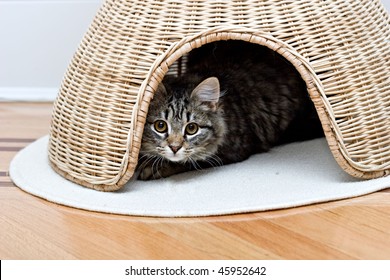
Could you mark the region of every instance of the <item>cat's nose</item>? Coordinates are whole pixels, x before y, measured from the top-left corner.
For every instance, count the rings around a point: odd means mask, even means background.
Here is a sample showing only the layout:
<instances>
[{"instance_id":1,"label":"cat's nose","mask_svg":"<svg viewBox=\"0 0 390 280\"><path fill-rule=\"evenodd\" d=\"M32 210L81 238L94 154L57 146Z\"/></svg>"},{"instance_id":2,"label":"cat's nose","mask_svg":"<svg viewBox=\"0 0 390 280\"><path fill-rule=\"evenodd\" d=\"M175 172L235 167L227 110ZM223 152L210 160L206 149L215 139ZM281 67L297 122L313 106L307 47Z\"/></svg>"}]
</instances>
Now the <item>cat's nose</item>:
<instances>
[{"instance_id":1,"label":"cat's nose","mask_svg":"<svg viewBox=\"0 0 390 280\"><path fill-rule=\"evenodd\" d=\"M182 146L180 145L169 145L170 148L175 155L179 150L180 150Z\"/></svg>"}]
</instances>

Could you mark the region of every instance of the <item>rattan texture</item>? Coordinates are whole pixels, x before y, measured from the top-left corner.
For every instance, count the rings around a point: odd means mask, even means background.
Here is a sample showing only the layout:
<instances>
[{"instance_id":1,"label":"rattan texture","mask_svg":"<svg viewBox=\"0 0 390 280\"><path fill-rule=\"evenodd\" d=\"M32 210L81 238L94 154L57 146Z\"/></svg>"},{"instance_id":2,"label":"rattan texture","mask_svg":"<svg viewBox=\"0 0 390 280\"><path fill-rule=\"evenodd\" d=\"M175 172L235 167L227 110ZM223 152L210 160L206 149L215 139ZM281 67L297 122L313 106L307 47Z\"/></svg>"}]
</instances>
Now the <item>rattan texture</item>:
<instances>
[{"instance_id":1,"label":"rattan texture","mask_svg":"<svg viewBox=\"0 0 390 280\"><path fill-rule=\"evenodd\" d=\"M389 175L390 168L390 18L379 0L307 0L295 1L279 0L249 1L119 0L106 0L94 19L78 48L67 70L54 106L50 132L49 155L51 165L59 173L68 179L87 187L105 191L118 190L133 176L137 162L145 120L150 102L158 85L173 64L193 49L217 40L241 40L266 46L282 55L296 67L306 84L321 120L329 146L340 167L353 176L361 178L374 178Z\"/></svg>"}]
</instances>

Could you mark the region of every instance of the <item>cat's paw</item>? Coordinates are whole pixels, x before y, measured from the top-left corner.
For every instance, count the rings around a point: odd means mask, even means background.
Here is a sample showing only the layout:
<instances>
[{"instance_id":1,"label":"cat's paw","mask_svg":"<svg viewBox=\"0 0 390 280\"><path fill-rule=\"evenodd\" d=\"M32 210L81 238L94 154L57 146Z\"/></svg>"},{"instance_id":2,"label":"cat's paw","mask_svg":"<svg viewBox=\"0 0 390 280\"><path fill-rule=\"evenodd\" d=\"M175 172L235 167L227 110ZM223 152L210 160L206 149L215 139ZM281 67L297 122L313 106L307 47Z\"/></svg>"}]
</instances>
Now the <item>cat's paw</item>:
<instances>
[{"instance_id":1,"label":"cat's paw","mask_svg":"<svg viewBox=\"0 0 390 280\"><path fill-rule=\"evenodd\" d=\"M159 172L154 172L152 166L146 166L140 171L137 179L139 180L143 180L144 181L149 180L160 179L161 177L159 174Z\"/></svg>"},{"instance_id":2,"label":"cat's paw","mask_svg":"<svg viewBox=\"0 0 390 280\"><path fill-rule=\"evenodd\" d=\"M146 166L140 170L139 174L137 178L139 180L154 180L169 177L175 174L176 174L191 170L189 168L184 165L175 163L167 162L166 163L158 167L151 165Z\"/></svg>"}]
</instances>

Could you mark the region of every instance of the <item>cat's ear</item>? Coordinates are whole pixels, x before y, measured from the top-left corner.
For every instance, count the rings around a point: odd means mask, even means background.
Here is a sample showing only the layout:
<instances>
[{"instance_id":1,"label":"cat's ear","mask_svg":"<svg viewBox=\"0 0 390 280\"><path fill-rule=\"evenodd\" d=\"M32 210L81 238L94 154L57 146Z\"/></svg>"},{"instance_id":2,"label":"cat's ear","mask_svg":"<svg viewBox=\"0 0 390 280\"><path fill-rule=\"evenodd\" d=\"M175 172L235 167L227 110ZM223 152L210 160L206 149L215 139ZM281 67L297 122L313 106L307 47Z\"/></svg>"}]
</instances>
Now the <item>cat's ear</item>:
<instances>
[{"instance_id":1,"label":"cat's ear","mask_svg":"<svg viewBox=\"0 0 390 280\"><path fill-rule=\"evenodd\" d=\"M158 107L160 106L166 102L167 96L168 95L167 92L166 88L163 83L160 83L157 88L157 89L154 94L153 99L154 100L152 104L159 104L157 105Z\"/></svg>"},{"instance_id":2,"label":"cat's ear","mask_svg":"<svg viewBox=\"0 0 390 280\"><path fill-rule=\"evenodd\" d=\"M167 95L167 91L163 83L160 83L158 86L158 87L155 93L156 94L163 96L166 96Z\"/></svg>"},{"instance_id":3,"label":"cat's ear","mask_svg":"<svg viewBox=\"0 0 390 280\"><path fill-rule=\"evenodd\" d=\"M220 95L220 87L219 80L215 77L210 77L201 82L192 92L191 95L191 99L194 99L199 102L207 104L213 111L216 110Z\"/></svg>"}]
</instances>

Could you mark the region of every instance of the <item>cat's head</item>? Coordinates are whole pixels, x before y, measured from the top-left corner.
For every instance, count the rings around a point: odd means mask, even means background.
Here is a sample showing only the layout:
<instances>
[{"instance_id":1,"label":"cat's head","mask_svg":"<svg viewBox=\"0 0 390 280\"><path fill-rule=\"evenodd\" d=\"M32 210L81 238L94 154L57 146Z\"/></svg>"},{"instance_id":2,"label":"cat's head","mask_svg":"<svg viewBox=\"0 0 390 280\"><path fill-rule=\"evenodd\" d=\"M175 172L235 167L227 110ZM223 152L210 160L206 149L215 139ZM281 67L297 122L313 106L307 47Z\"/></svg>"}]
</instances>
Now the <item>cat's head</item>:
<instances>
[{"instance_id":1,"label":"cat's head","mask_svg":"<svg viewBox=\"0 0 390 280\"><path fill-rule=\"evenodd\" d=\"M192 85L177 79L171 82L165 82L165 86L161 83L150 105L147 119L144 130L141 149L141 154L151 156L161 157L174 162L185 162L203 160L212 157L221 143L225 130L225 123L223 119L223 112L218 100L221 96L218 78L212 77L203 81L198 84Z\"/></svg>"}]
</instances>

